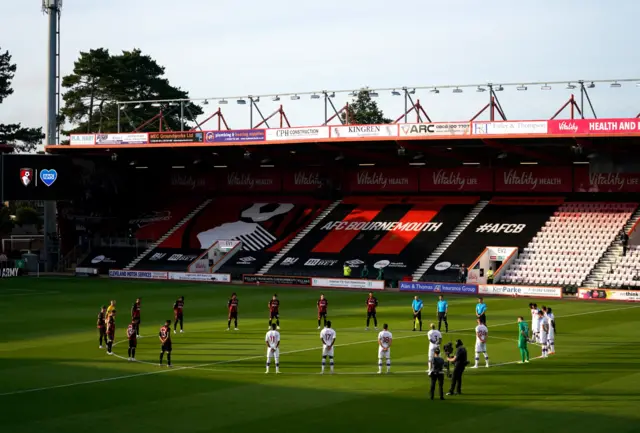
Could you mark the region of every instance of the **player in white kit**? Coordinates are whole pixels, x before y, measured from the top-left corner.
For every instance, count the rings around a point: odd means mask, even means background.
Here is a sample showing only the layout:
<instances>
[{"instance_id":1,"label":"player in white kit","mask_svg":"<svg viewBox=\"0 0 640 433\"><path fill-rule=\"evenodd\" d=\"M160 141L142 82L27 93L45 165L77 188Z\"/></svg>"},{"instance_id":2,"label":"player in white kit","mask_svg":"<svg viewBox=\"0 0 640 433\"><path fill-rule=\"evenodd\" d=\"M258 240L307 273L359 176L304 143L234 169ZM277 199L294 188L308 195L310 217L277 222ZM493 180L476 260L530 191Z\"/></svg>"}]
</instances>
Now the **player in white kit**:
<instances>
[{"instance_id":1,"label":"player in white kit","mask_svg":"<svg viewBox=\"0 0 640 433\"><path fill-rule=\"evenodd\" d=\"M323 344L322 357L322 365L321 374L324 374L327 356L329 358L331 375L334 371L334 346L336 339L336 334L335 330L331 328L331 321L327 321L325 327L320 334L320 338Z\"/></svg>"},{"instance_id":2,"label":"player in white kit","mask_svg":"<svg viewBox=\"0 0 640 433\"><path fill-rule=\"evenodd\" d=\"M554 341L555 337L555 317L550 306L546 310L546 315L549 323L548 342L548 354L555 354L555 345Z\"/></svg>"},{"instance_id":3,"label":"player in white kit","mask_svg":"<svg viewBox=\"0 0 640 433\"><path fill-rule=\"evenodd\" d=\"M265 340L267 348L267 352L266 371L265 373L269 373L271 359L274 358L275 362L276 370L276 374L280 374L279 367L279 355L280 333L276 329L277 325L273 323L270 330L266 333Z\"/></svg>"},{"instance_id":4,"label":"player in white kit","mask_svg":"<svg viewBox=\"0 0 640 433\"><path fill-rule=\"evenodd\" d=\"M433 362L434 354L436 349L440 349L440 344L442 340L442 335L440 331L436 330L435 324L430 324L430 329L427 335L429 340L429 354L428 361L429 365L427 373L430 375L433 368Z\"/></svg>"},{"instance_id":5,"label":"player in white kit","mask_svg":"<svg viewBox=\"0 0 640 433\"><path fill-rule=\"evenodd\" d=\"M540 322L539 317L539 310L537 304L533 303L529 304L532 320L531 324L532 334L531 343L535 343L539 342Z\"/></svg>"},{"instance_id":6,"label":"player in white kit","mask_svg":"<svg viewBox=\"0 0 640 433\"><path fill-rule=\"evenodd\" d=\"M476 335L475 358L475 365L471 368L478 368L478 364L480 356L480 353L483 353L485 360L486 364L486 368L489 368L489 358L487 353L486 346L488 334L488 328L482 323L481 319L477 318L478 325L475 329Z\"/></svg>"},{"instance_id":7,"label":"player in white kit","mask_svg":"<svg viewBox=\"0 0 640 433\"><path fill-rule=\"evenodd\" d=\"M378 353L378 374L381 374L382 372L383 359L386 359L387 373L389 373L391 365L390 352L390 348L392 344L392 333L388 331L388 324L384 324L383 329L378 335L378 342L379 346Z\"/></svg>"},{"instance_id":8,"label":"player in white kit","mask_svg":"<svg viewBox=\"0 0 640 433\"><path fill-rule=\"evenodd\" d=\"M542 349L542 357L544 358L548 357L548 342L549 322L548 317L544 315L544 311L539 311L538 318L539 316L540 326L539 342Z\"/></svg>"}]
</instances>

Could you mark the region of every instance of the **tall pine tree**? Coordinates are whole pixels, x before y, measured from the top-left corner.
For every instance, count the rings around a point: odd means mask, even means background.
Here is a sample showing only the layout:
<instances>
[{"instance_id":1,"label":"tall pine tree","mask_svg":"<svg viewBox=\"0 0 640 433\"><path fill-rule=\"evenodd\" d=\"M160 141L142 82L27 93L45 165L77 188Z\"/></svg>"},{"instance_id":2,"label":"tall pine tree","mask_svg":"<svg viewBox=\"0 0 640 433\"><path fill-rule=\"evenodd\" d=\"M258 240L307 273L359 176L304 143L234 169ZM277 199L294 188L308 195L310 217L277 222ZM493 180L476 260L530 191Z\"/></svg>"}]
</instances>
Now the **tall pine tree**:
<instances>
[{"instance_id":1,"label":"tall pine tree","mask_svg":"<svg viewBox=\"0 0 640 433\"><path fill-rule=\"evenodd\" d=\"M377 102L371 98L370 90L365 88L357 92L349 106L348 119L345 112L341 115L343 122L351 124L387 124L392 123L392 120L385 117L382 111L378 106Z\"/></svg>"}]
</instances>

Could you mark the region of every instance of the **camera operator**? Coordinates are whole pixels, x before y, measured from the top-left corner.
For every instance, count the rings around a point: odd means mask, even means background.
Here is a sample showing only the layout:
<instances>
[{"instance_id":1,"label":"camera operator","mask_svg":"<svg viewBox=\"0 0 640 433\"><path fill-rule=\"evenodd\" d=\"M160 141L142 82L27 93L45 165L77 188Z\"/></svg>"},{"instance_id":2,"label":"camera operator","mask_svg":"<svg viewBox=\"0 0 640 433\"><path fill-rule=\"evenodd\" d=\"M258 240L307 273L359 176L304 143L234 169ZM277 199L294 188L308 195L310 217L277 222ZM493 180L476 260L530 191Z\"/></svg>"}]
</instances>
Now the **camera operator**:
<instances>
[{"instance_id":1,"label":"camera operator","mask_svg":"<svg viewBox=\"0 0 640 433\"><path fill-rule=\"evenodd\" d=\"M463 343L459 338L456 342L456 351L453 357L449 356L448 361L454 363L454 368L451 385L450 389L447 395L452 395L461 394L462 381L462 377L465 369L468 363L468 358L466 348L464 348Z\"/></svg>"},{"instance_id":2,"label":"camera operator","mask_svg":"<svg viewBox=\"0 0 640 433\"><path fill-rule=\"evenodd\" d=\"M429 375L431 380L430 393L430 397L433 401L435 392L436 382L438 383L440 399L444 401L444 393L443 389L444 381L444 359L440 357L440 349L435 349L432 364L432 369Z\"/></svg>"}]
</instances>

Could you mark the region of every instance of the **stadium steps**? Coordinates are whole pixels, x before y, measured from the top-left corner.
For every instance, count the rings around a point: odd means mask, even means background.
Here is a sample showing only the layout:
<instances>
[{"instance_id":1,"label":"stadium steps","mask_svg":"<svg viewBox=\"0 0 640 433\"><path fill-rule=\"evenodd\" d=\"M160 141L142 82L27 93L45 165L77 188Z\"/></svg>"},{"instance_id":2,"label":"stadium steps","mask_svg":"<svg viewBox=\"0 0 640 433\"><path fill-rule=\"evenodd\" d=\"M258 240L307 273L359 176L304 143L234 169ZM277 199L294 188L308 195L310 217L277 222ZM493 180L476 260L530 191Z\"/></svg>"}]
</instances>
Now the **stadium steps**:
<instances>
[{"instance_id":1,"label":"stadium steps","mask_svg":"<svg viewBox=\"0 0 640 433\"><path fill-rule=\"evenodd\" d=\"M610 272L612 268L617 262L622 255L623 248L621 240L616 237L616 238L608 248L587 277L582 286L589 288L596 288L601 286L605 275ZM624 230L628 233L635 225L640 218L640 208L638 208L632 215L624 226Z\"/></svg>"},{"instance_id":2,"label":"stadium steps","mask_svg":"<svg viewBox=\"0 0 640 433\"><path fill-rule=\"evenodd\" d=\"M167 239L175 232L186 223L200 212L207 206L212 202L212 199L207 199L190 212L190 213L181 220L172 228L161 237L157 241L152 244L143 252L124 268L126 270L130 270L135 266L163 242Z\"/></svg>"},{"instance_id":3,"label":"stadium steps","mask_svg":"<svg viewBox=\"0 0 640 433\"><path fill-rule=\"evenodd\" d=\"M281 259L306 235L335 209L343 200L337 200L332 203L306 227L302 230L265 265L259 270L258 275L264 275Z\"/></svg>"},{"instance_id":4,"label":"stadium steps","mask_svg":"<svg viewBox=\"0 0 640 433\"><path fill-rule=\"evenodd\" d=\"M444 240L432 253L421 266L416 269L412 276L413 281L419 281L426 272L444 252L481 212L489 203L489 201L480 201L472 210L449 235Z\"/></svg>"}]
</instances>

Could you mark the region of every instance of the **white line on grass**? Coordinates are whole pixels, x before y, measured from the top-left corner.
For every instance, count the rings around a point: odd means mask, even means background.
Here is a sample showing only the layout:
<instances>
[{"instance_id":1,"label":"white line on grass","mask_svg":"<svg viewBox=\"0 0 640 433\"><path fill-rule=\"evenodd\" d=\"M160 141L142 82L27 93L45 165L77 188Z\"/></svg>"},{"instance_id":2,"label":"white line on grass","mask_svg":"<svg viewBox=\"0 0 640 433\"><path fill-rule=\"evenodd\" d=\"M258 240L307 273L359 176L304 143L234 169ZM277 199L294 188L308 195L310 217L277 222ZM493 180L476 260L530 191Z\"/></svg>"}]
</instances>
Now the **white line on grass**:
<instances>
[{"instance_id":1,"label":"white line on grass","mask_svg":"<svg viewBox=\"0 0 640 433\"><path fill-rule=\"evenodd\" d=\"M14 391L5 393L0 393L0 397L52 390L106 382L153 375L184 370L203 369L205 367L233 363L257 359L264 358L264 355L258 355L232 360L227 360L190 366L178 367L147 372L112 377L52 386ZM566 318L615 311L619 311L631 309L640 308L640 304L628 307L604 309L588 312L577 313L558 317ZM341 344L336 345L336 347L342 347L375 342L378 340L368 340ZM320 347L304 349L282 352L283 355L319 350ZM422 337L426 337L425 333L397 337L395 340L400 339ZM511 325L515 325L515 321L494 325L491 327L498 327ZM458 333L475 329L476 328L469 328L458 330L452 330L451 333ZM497 365L508 365L508 363L502 363Z\"/></svg>"}]
</instances>

